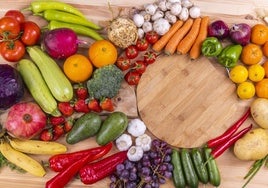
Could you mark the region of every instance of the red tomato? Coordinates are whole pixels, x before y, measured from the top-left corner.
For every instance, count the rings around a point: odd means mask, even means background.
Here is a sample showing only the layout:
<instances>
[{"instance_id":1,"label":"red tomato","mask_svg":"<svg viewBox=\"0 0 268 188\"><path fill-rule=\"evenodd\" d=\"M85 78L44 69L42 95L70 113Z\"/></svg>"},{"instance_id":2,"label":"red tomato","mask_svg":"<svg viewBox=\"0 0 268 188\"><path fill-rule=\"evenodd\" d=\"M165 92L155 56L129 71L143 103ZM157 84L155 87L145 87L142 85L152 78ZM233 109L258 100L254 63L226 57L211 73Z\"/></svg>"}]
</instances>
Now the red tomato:
<instances>
[{"instance_id":1,"label":"red tomato","mask_svg":"<svg viewBox=\"0 0 268 188\"><path fill-rule=\"evenodd\" d=\"M0 32L1 38L8 39L13 39L17 37L20 33L20 26L19 22L15 19L14 18L5 16L0 19Z\"/></svg>"},{"instance_id":2,"label":"red tomato","mask_svg":"<svg viewBox=\"0 0 268 188\"><path fill-rule=\"evenodd\" d=\"M35 45L39 40L41 34L41 30L40 28L35 22L31 21L25 21L25 22L21 24L21 29L23 32L21 37L21 41L26 45L28 46Z\"/></svg>"},{"instance_id":3,"label":"red tomato","mask_svg":"<svg viewBox=\"0 0 268 188\"><path fill-rule=\"evenodd\" d=\"M145 35L145 39L149 42L147 43L153 44L157 42L159 38L159 35L154 31L149 31L151 32L147 32Z\"/></svg>"},{"instance_id":4,"label":"red tomato","mask_svg":"<svg viewBox=\"0 0 268 188\"><path fill-rule=\"evenodd\" d=\"M8 10L5 14L4 16L7 16L15 18L20 24L24 22L25 21L25 17L23 13L18 10Z\"/></svg>"},{"instance_id":5,"label":"red tomato","mask_svg":"<svg viewBox=\"0 0 268 188\"><path fill-rule=\"evenodd\" d=\"M129 59L125 57L121 56L120 58L119 56L116 62L116 66L123 71L124 71L130 68L131 64L131 63L130 59Z\"/></svg>"},{"instance_id":6,"label":"red tomato","mask_svg":"<svg viewBox=\"0 0 268 188\"><path fill-rule=\"evenodd\" d=\"M147 64L151 64L155 62L157 55L155 52L151 51L147 51L144 55L144 62Z\"/></svg>"},{"instance_id":7,"label":"red tomato","mask_svg":"<svg viewBox=\"0 0 268 188\"><path fill-rule=\"evenodd\" d=\"M129 71L125 76L124 79L125 77L126 82L130 85L138 85L139 81L141 77L141 75L137 72L133 71Z\"/></svg>"},{"instance_id":8,"label":"red tomato","mask_svg":"<svg viewBox=\"0 0 268 188\"><path fill-rule=\"evenodd\" d=\"M19 61L24 56L25 52L25 47L23 43L19 40L14 40L16 41L6 41L1 43L0 46L0 53L4 59L8 60L6 61L14 62Z\"/></svg>"},{"instance_id":9,"label":"red tomato","mask_svg":"<svg viewBox=\"0 0 268 188\"><path fill-rule=\"evenodd\" d=\"M138 39L136 43L136 46L139 51L143 51L147 50L147 49L149 46L149 44L147 40L143 39Z\"/></svg>"},{"instance_id":10,"label":"red tomato","mask_svg":"<svg viewBox=\"0 0 268 188\"><path fill-rule=\"evenodd\" d=\"M125 54L127 58L132 59L136 58L137 57L139 53L137 47L134 45L130 45L132 46L127 47L125 51Z\"/></svg>"},{"instance_id":11,"label":"red tomato","mask_svg":"<svg viewBox=\"0 0 268 188\"><path fill-rule=\"evenodd\" d=\"M134 63L133 67L133 71L139 73L140 75L144 73L146 70L146 65L144 61L138 60Z\"/></svg>"}]
</instances>

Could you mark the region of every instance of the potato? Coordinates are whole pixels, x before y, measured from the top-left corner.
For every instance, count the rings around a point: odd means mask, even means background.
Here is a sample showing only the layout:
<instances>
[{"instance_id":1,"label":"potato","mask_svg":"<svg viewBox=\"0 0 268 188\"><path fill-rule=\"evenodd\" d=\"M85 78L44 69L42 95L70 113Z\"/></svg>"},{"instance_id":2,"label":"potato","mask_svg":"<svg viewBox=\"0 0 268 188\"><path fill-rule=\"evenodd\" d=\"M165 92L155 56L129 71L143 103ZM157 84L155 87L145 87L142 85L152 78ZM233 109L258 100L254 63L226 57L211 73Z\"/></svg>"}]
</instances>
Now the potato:
<instances>
[{"instance_id":1,"label":"potato","mask_svg":"<svg viewBox=\"0 0 268 188\"><path fill-rule=\"evenodd\" d=\"M252 117L257 124L261 127L265 129L268 129L268 99L262 98L257 98L252 102L250 107L251 111L251 113Z\"/></svg>"},{"instance_id":2,"label":"potato","mask_svg":"<svg viewBox=\"0 0 268 188\"><path fill-rule=\"evenodd\" d=\"M247 133L235 143L234 148L234 153L237 158L241 160L257 160L261 159L267 155L268 153L268 131L262 128L257 128L253 130L252 130Z\"/></svg>"}]
</instances>

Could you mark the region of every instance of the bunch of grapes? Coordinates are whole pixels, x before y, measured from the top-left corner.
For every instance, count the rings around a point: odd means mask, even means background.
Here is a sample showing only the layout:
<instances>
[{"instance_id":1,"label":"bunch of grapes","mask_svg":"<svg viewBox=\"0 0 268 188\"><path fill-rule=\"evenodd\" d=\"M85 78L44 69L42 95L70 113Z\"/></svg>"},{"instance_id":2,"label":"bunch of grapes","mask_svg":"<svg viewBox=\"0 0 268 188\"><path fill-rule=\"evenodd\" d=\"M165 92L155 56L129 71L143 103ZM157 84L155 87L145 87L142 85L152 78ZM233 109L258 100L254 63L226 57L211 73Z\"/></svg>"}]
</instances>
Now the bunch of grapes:
<instances>
[{"instance_id":1,"label":"bunch of grapes","mask_svg":"<svg viewBox=\"0 0 268 188\"><path fill-rule=\"evenodd\" d=\"M137 162L132 162L127 159L124 163L117 165L116 171L110 177L111 182L110 184L110 188L156 188L160 187L160 185L165 183L167 179L172 178L172 173L173 167L171 163L171 156L172 150L170 146L165 142L158 139L152 141L151 149L143 154L143 156L141 160Z\"/></svg>"}]
</instances>

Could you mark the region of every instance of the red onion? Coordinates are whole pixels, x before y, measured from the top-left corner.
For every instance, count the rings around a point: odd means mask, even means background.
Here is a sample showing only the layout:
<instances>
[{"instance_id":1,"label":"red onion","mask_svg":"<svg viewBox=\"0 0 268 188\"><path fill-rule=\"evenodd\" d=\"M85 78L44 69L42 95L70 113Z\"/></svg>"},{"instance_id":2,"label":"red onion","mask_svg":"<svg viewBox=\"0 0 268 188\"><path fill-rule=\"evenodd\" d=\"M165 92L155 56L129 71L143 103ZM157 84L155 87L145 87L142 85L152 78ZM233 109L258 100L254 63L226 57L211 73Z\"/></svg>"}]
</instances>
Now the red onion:
<instances>
[{"instance_id":1,"label":"red onion","mask_svg":"<svg viewBox=\"0 0 268 188\"><path fill-rule=\"evenodd\" d=\"M42 46L47 53L53 58L58 59L63 59L68 57L74 54L78 51L78 46L79 42L78 38L76 34L73 30L66 28L58 28L60 29L56 29L48 31L44 34L44 36Z\"/></svg>"},{"instance_id":2,"label":"red onion","mask_svg":"<svg viewBox=\"0 0 268 188\"><path fill-rule=\"evenodd\" d=\"M216 21L215 21L208 26L208 36L213 37L215 37L219 39L223 39L229 36L229 28L227 24L223 21L222 20L218 20Z\"/></svg>"},{"instance_id":3,"label":"red onion","mask_svg":"<svg viewBox=\"0 0 268 188\"><path fill-rule=\"evenodd\" d=\"M240 24L234 24L230 29L230 37L233 42L241 45L244 46L250 42L251 32L251 28L248 24L242 23L238 23Z\"/></svg>"}]
</instances>

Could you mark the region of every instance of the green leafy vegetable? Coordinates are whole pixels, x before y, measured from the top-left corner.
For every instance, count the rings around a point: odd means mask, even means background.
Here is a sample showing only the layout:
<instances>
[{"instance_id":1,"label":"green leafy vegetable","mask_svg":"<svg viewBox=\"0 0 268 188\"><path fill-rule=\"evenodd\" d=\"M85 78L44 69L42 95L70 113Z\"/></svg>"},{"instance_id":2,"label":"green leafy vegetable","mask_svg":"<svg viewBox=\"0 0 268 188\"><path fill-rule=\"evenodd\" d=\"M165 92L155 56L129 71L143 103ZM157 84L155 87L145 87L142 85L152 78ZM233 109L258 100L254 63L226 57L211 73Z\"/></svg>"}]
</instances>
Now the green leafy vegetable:
<instances>
[{"instance_id":1,"label":"green leafy vegetable","mask_svg":"<svg viewBox=\"0 0 268 188\"><path fill-rule=\"evenodd\" d=\"M0 169L4 167L8 167L12 170L17 170L18 172L25 173L25 171L12 163L7 160L2 154L1 152L0 155Z\"/></svg>"},{"instance_id":2,"label":"green leafy vegetable","mask_svg":"<svg viewBox=\"0 0 268 188\"><path fill-rule=\"evenodd\" d=\"M87 86L90 96L96 99L108 98L112 98L116 96L117 95L124 77L123 73L117 66L113 65L106 65L106 66L99 68L95 70L91 79L87 81Z\"/></svg>"}]
</instances>

